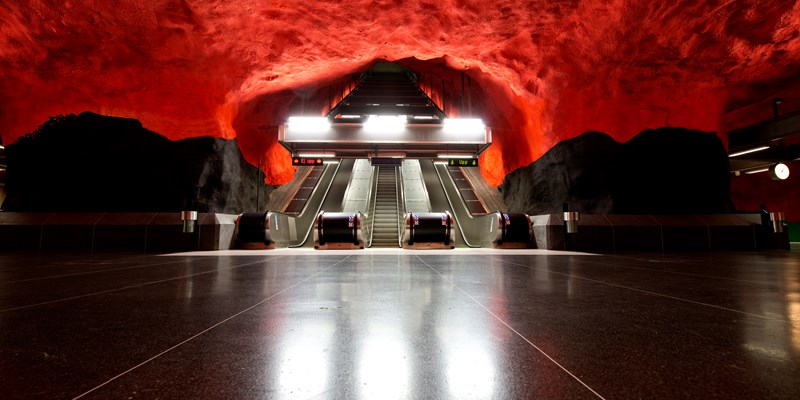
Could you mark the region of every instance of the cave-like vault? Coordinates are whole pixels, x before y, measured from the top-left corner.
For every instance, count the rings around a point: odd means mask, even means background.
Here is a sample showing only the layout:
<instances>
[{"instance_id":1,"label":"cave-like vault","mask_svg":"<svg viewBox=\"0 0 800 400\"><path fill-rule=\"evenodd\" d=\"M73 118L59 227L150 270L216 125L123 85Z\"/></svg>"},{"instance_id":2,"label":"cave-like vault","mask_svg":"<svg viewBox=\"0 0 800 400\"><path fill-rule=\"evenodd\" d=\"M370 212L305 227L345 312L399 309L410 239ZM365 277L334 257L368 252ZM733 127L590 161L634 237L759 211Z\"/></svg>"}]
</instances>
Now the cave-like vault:
<instances>
[{"instance_id":1,"label":"cave-like vault","mask_svg":"<svg viewBox=\"0 0 800 400\"><path fill-rule=\"evenodd\" d=\"M456 102L462 71L473 80L476 109L494 129L495 144L483 156L483 173L491 183L498 184L507 172L533 161L559 141L591 130L605 132L622 142L648 127L677 126L719 133L769 116L769 107L754 107L774 96L786 97L786 107L800 106L800 102L789 94L797 87L800 58L800 4L784 0L586 0L439 0L435 1L361 0L279 1L98 0L8 0L0 3L0 132L6 145L54 115L87 111L139 119L145 127L173 139L201 136L236 138L249 161L267 158L267 182L284 183L292 176L288 155L275 143L275 126L285 119L298 98L318 95L379 60L397 61L422 74L444 81Z\"/></svg>"}]
</instances>

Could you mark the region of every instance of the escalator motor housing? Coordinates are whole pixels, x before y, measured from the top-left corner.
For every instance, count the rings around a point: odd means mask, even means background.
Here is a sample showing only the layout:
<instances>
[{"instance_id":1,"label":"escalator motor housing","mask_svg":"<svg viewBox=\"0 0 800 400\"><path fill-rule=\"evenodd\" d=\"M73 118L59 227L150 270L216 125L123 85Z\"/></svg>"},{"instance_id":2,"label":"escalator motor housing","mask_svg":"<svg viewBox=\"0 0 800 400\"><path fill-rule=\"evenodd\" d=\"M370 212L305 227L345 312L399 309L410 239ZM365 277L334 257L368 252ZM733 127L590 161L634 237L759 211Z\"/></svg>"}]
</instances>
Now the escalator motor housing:
<instances>
[{"instance_id":1,"label":"escalator motor housing","mask_svg":"<svg viewBox=\"0 0 800 400\"><path fill-rule=\"evenodd\" d=\"M364 249L364 244L361 229L362 214L360 212L352 213L327 213L323 211L317 215L314 225L314 249Z\"/></svg>"},{"instance_id":2,"label":"escalator motor housing","mask_svg":"<svg viewBox=\"0 0 800 400\"><path fill-rule=\"evenodd\" d=\"M237 236L240 248L247 249L271 249L275 247L275 243L272 240L269 227L270 212L259 212L257 213L245 213L239 216L236 221Z\"/></svg>"},{"instance_id":3,"label":"escalator motor housing","mask_svg":"<svg viewBox=\"0 0 800 400\"><path fill-rule=\"evenodd\" d=\"M528 214L515 214L499 213L497 225L497 234L491 245L495 248L526 248L530 247L532 235L532 225Z\"/></svg>"},{"instance_id":4,"label":"escalator motor housing","mask_svg":"<svg viewBox=\"0 0 800 400\"><path fill-rule=\"evenodd\" d=\"M405 230L403 236L403 248L410 248L417 249L421 248L438 249L451 249L455 248L455 223L453 217L448 211L435 213L409 213L405 215Z\"/></svg>"}]
</instances>

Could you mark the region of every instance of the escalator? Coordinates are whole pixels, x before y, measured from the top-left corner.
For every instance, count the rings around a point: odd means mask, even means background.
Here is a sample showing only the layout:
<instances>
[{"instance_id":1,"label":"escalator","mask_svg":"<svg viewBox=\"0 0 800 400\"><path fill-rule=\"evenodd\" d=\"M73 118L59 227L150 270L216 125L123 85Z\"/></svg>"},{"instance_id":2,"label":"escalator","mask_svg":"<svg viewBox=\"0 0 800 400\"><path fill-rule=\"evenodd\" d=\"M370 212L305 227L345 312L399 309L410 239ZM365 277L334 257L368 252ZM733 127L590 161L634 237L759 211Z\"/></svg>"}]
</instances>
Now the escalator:
<instances>
[{"instance_id":1,"label":"escalator","mask_svg":"<svg viewBox=\"0 0 800 400\"><path fill-rule=\"evenodd\" d=\"M309 247L311 244L309 240L315 219L320 211L328 209L340 211L344 196L355 161L351 159L338 162L329 162L319 169L312 170L304 179L282 212L267 212L270 239L278 247Z\"/></svg>"},{"instance_id":2,"label":"escalator","mask_svg":"<svg viewBox=\"0 0 800 400\"><path fill-rule=\"evenodd\" d=\"M372 236L371 247L399 247L399 216L401 212L398 208L398 192L397 167L393 166L379 166L373 211L371 216Z\"/></svg>"}]
</instances>

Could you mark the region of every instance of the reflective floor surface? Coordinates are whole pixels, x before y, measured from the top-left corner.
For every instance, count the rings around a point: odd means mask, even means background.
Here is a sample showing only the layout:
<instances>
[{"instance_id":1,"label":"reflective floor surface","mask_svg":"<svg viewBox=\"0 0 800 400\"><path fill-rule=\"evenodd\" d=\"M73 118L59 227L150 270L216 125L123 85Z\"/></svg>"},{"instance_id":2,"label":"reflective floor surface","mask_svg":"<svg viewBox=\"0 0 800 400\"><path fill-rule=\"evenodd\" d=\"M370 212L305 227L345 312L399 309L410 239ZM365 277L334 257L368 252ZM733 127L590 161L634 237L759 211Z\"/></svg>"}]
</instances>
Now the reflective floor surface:
<instances>
[{"instance_id":1,"label":"reflective floor surface","mask_svg":"<svg viewBox=\"0 0 800 400\"><path fill-rule=\"evenodd\" d=\"M0 399L619 399L800 399L800 252L645 255L593 255L562 253L455 252L268 252L173 255L46 255L0 254Z\"/></svg>"}]
</instances>

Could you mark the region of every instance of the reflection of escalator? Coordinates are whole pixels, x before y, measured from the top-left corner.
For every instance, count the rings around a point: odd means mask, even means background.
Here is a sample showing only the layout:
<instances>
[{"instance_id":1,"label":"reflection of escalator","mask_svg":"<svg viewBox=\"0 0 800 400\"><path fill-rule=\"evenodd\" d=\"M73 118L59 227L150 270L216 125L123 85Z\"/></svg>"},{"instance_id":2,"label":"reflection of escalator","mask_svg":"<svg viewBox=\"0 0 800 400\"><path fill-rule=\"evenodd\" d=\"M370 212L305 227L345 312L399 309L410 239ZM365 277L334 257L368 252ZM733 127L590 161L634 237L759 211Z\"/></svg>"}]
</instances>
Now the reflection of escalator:
<instances>
[{"instance_id":1,"label":"reflection of escalator","mask_svg":"<svg viewBox=\"0 0 800 400\"><path fill-rule=\"evenodd\" d=\"M399 247L398 228L398 200L396 167L392 166L379 166L377 189L375 195L375 203L372 218L372 247Z\"/></svg>"}]
</instances>

